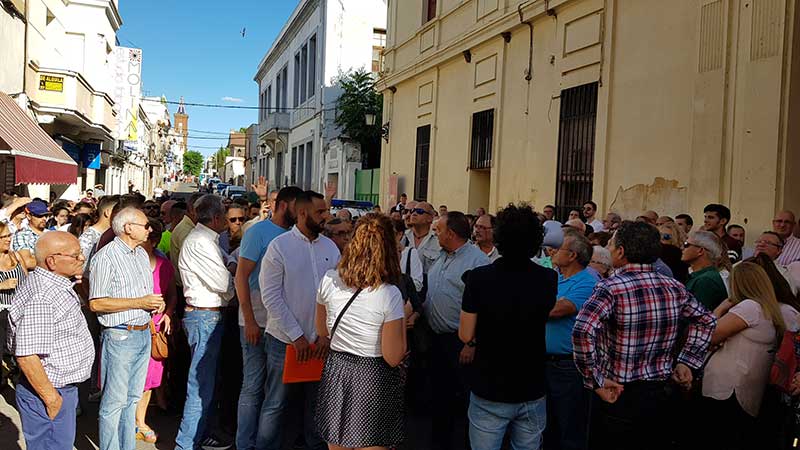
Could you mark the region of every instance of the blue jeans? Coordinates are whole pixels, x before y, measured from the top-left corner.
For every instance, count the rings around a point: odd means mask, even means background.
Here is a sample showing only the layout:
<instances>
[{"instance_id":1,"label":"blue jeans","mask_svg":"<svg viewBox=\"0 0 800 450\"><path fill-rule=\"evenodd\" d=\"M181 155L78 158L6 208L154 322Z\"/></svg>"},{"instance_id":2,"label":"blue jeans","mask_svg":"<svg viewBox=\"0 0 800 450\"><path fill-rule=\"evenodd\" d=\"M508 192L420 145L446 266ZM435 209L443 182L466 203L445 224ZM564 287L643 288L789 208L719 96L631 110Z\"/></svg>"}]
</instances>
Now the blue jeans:
<instances>
[{"instance_id":1,"label":"blue jeans","mask_svg":"<svg viewBox=\"0 0 800 450\"><path fill-rule=\"evenodd\" d=\"M510 427L511 449L516 450L539 450L542 441L541 436L546 424L546 404L545 397L532 401L521 403L509 403L493 402L471 394L468 415L470 424L469 429L469 435L472 450L497 450L501 448L506 430Z\"/></svg>"},{"instance_id":2,"label":"blue jeans","mask_svg":"<svg viewBox=\"0 0 800 450\"><path fill-rule=\"evenodd\" d=\"M268 334L265 334L265 347L267 356L265 390L265 398L261 409L256 447L260 450L282 450L284 422L289 403L289 398L291 391L302 389L305 395L305 404L303 409L304 419L304 436L307 448L312 450L327 449L327 445L322 440L315 430L314 413L319 382L284 385L282 380L286 348L286 344Z\"/></svg>"},{"instance_id":3,"label":"blue jeans","mask_svg":"<svg viewBox=\"0 0 800 450\"><path fill-rule=\"evenodd\" d=\"M16 390L16 402L22 424L23 433L27 450L72 450L75 441L76 427L76 409L78 402L78 390L76 386L69 386L57 389L63 400L61 408L54 420L49 419L45 405L26 380L19 383Z\"/></svg>"},{"instance_id":4,"label":"blue jeans","mask_svg":"<svg viewBox=\"0 0 800 450\"><path fill-rule=\"evenodd\" d=\"M102 397L99 407L99 450L134 450L136 446L135 433L135 415L136 407L144 389L146 374L151 352L151 338L149 329L134 331L112 328L107 328L102 331L101 338L102 343L100 369Z\"/></svg>"},{"instance_id":5,"label":"blue jeans","mask_svg":"<svg viewBox=\"0 0 800 450\"><path fill-rule=\"evenodd\" d=\"M183 321L191 352L191 360L188 378L186 400L182 418L176 439L176 450L193 450L199 447L200 442L205 438L206 426L212 413L212 409L219 356L224 328L223 327L222 312L214 311L193 310L186 312Z\"/></svg>"},{"instance_id":6,"label":"blue jeans","mask_svg":"<svg viewBox=\"0 0 800 450\"><path fill-rule=\"evenodd\" d=\"M238 403L236 446L237 450L255 450L256 439L258 428L259 416L264 398L264 387L266 376L266 352L263 327L257 345L252 345L245 340L244 327L240 327L240 340L242 348L243 366L243 378Z\"/></svg>"},{"instance_id":7,"label":"blue jeans","mask_svg":"<svg viewBox=\"0 0 800 450\"><path fill-rule=\"evenodd\" d=\"M544 433L545 446L550 449L569 450L583 450L587 448L588 428L588 421L591 397L591 391L583 387L583 380L576 367L573 358L554 361L547 361L545 365L545 373L547 404L547 420L548 426Z\"/></svg>"}]
</instances>

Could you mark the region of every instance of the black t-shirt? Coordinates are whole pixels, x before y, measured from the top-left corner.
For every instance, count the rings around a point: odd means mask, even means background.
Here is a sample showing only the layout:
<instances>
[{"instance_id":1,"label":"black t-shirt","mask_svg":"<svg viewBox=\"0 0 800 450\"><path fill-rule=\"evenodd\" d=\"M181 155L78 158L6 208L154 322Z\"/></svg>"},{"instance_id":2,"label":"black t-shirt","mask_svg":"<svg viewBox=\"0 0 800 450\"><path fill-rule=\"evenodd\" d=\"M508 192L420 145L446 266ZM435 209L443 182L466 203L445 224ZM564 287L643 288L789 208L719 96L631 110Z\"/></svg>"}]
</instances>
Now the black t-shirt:
<instances>
[{"instance_id":1,"label":"black t-shirt","mask_svg":"<svg viewBox=\"0 0 800 450\"><path fill-rule=\"evenodd\" d=\"M471 389L474 394L487 400L508 403L519 403L539 399L545 394L544 371L545 339L545 326L548 316L556 301L558 280L557 274L554 270L543 267L529 260L515 261L500 258L492 264L474 269L465 273L463 278L465 283L462 306L464 312L477 314L476 339L477 343L474 363L468 368Z\"/></svg>"}]
</instances>

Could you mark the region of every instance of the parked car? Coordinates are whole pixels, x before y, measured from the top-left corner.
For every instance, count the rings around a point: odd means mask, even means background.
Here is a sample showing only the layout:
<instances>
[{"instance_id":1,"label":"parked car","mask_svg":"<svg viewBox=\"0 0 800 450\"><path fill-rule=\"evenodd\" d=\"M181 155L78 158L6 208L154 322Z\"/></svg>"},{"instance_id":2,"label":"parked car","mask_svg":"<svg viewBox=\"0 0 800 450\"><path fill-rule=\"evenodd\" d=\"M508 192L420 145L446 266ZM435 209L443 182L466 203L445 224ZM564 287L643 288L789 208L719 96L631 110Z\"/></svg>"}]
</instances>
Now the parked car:
<instances>
[{"instance_id":1,"label":"parked car","mask_svg":"<svg viewBox=\"0 0 800 450\"><path fill-rule=\"evenodd\" d=\"M224 191L230 184L221 182L214 185L214 192L217 194L222 195Z\"/></svg>"},{"instance_id":2,"label":"parked car","mask_svg":"<svg viewBox=\"0 0 800 450\"><path fill-rule=\"evenodd\" d=\"M230 185L223 191L222 196L233 199L239 197L246 195L246 190L243 186Z\"/></svg>"}]
</instances>

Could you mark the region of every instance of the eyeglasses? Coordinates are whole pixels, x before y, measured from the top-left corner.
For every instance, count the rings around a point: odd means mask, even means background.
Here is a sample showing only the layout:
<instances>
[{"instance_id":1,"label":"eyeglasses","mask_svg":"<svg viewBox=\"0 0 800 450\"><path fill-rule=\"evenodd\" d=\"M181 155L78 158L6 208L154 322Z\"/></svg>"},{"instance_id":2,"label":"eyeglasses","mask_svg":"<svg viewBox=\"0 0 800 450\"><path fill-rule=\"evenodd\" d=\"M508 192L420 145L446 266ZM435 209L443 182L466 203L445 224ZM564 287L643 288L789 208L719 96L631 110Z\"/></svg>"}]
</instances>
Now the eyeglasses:
<instances>
[{"instance_id":1,"label":"eyeglasses","mask_svg":"<svg viewBox=\"0 0 800 450\"><path fill-rule=\"evenodd\" d=\"M149 223L141 224L133 222L130 222L129 225L135 225L140 226L147 230L152 230L152 228L150 224Z\"/></svg>"},{"instance_id":2,"label":"eyeglasses","mask_svg":"<svg viewBox=\"0 0 800 450\"><path fill-rule=\"evenodd\" d=\"M476 225L473 227L477 230L485 231L494 229L490 226Z\"/></svg>"},{"instance_id":3,"label":"eyeglasses","mask_svg":"<svg viewBox=\"0 0 800 450\"><path fill-rule=\"evenodd\" d=\"M59 256L68 257L73 259L77 261L85 258L83 254L81 253L74 255L59 253L54 253L49 256Z\"/></svg>"},{"instance_id":4,"label":"eyeglasses","mask_svg":"<svg viewBox=\"0 0 800 450\"><path fill-rule=\"evenodd\" d=\"M143 209L147 210L148 209L159 209L159 206L157 205L147 205L143 206Z\"/></svg>"},{"instance_id":5,"label":"eyeglasses","mask_svg":"<svg viewBox=\"0 0 800 450\"><path fill-rule=\"evenodd\" d=\"M662 239L665 240L670 240L672 239L672 235L668 233L664 233L663 235L662 233Z\"/></svg>"},{"instance_id":6,"label":"eyeglasses","mask_svg":"<svg viewBox=\"0 0 800 450\"><path fill-rule=\"evenodd\" d=\"M781 244L768 241L762 239L755 241L756 246L757 245L769 245L773 246L777 248L781 248L782 246Z\"/></svg>"},{"instance_id":7,"label":"eyeglasses","mask_svg":"<svg viewBox=\"0 0 800 450\"><path fill-rule=\"evenodd\" d=\"M425 214L432 214L427 211L427 210L420 208L415 208L411 210L411 213L416 214L422 215Z\"/></svg>"},{"instance_id":8,"label":"eyeglasses","mask_svg":"<svg viewBox=\"0 0 800 450\"><path fill-rule=\"evenodd\" d=\"M232 217L228 219L230 223L235 223L239 222L243 223L246 221L244 217Z\"/></svg>"},{"instance_id":9,"label":"eyeglasses","mask_svg":"<svg viewBox=\"0 0 800 450\"><path fill-rule=\"evenodd\" d=\"M706 248L699 245L691 243L687 241L686 241L683 246L684 249L686 249L690 247L695 247L706 250L704 249Z\"/></svg>"}]
</instances>

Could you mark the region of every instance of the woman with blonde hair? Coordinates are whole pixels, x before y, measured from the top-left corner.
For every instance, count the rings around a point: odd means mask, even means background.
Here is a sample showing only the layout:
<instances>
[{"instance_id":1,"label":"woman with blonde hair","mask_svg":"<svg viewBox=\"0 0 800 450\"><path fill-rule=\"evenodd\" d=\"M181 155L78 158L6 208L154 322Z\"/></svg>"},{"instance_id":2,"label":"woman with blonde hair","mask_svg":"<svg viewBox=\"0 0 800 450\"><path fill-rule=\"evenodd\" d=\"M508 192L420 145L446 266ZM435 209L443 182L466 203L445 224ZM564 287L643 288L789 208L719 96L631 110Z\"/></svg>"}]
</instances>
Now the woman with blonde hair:
<instances>
[{"instance_id":1,"label":"woman with blonde hair","mask_svg":"<svg viewBox=\"0 0 800 450\"><path fill-rule=\"evenodd\" d=\"M328 340L330 347L319 387L315 419L318 432L331 449L378 448L395 448L404 440L404 386L399 366L406 354L406 332L402 295L396 285L400 282L401 272L393 225L389 217L375 213L368 213L357 222L352 241L345 249L337 269L328 271L320 283L317 296L316 327L320 340Z\"/></svg>"},{"instance_id":2,"label":"woman with blonde hair","mask_svg":"<svg viewBox=\"0 0 800 450\"><path fill-rule=\"evenodd\" d=\"M729 301L723 302L714 312L718 319L716 328L712 336L711 346L721 346L710 358L704 372L702 387L702 417L711 422L705 425L705 429L727 430L722 433L705 433L709 448L724 448L728 449L749 448L745 438L752 435L767 382L776 346L786 328L782 312L770 280L763 268L750 262L743 262L733 267L730 278L731 294Z\"/></svg>"},{"instance_id":3,"label":"woman with blonde hair","mask_svg":"<svg viewBox=\"0 0 800 450\"><path fill-rule=\"evenodd\" d=\"M689 266L682 261L682 253L683 245L686 240L686 237L682 230L673 222L667 222L657 227L661 236L662 252L661 259L671 270L675 279L683 283L687 282Z\"/></svg>"}]
</instances>

